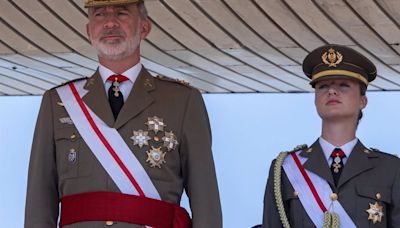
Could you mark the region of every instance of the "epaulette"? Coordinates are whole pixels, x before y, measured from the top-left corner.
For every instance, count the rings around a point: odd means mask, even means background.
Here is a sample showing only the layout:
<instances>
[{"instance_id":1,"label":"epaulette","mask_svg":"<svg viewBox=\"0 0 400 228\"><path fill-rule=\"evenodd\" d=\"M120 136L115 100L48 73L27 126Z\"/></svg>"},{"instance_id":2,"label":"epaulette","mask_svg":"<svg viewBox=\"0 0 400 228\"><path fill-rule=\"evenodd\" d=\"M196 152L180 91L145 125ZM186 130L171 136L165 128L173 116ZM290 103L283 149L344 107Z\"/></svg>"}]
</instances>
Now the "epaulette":
<instances>
[{"instance_id":1,"label":"epaulette","mask_svg":"<svg viewBox=\"0 0 400 228\"><path fill-rule=\"evenodd\" d=\"M88 77L83 77L81 78L77 78L63 83L52 88L50 89L55 89L68 84L72 82L74 82L79 81L84 79L88 79Z\"/></svg>"},{"instance_id":2,"label":"epaulette","mask_svg":"<svg viewBox=\"0 0 400 228\"><path fill-rule=\"evenodd\" d=\"M304 150L304 149L308 148L307 144L301 144L299 145L292 149L294 150L290 151L291 152L296 152L300 150Z\"/></svg>"},{"instance_id":3,"label":"epaulette","mask_svg":"<svg viewBox=\"0 0 400 228\"><path fill-rule=\"evenodd\" d=\"M187 81L180 79L175 79L162 75L157 75L156 78L164 81L167 81L181 84L182 85L189 87L191 87L189 83Z\"/></svg>"}]
</instances>

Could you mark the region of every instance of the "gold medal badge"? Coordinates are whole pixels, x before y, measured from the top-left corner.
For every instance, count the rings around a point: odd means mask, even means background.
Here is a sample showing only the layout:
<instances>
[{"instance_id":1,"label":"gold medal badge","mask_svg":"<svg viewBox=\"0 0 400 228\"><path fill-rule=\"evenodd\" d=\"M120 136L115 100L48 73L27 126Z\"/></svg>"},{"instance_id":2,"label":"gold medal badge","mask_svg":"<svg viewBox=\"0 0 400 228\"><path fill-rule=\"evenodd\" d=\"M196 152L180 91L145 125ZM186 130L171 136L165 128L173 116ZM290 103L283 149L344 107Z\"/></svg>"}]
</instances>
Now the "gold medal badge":
<instances>
[{"instance_id":1,"label":"gold medal badge","mask_svg":"<svg viewBox=\"0 0 400 228\"><path fill-rule=\"evenodd\" d=\"M336 51L332 48L329 49L329 50L322 55L322 61L330 67L336 67L337 65L337 64L341 63L343 59L343 55L340 53Z\"/></svg>"},{"instance_id":2,"label":"gold medal badge","mask_svg":"<svg viewBox=\"0 0 400 228\"><path fill-rule=\"evenodd\" d=\"M369 215L368 220L371 220L375 225L377 222L381 222L383 215L384 217L383 210L383 206L380 206L378 202L375 202L375 204L369 203L370 208L367 210L366 211Z\"/></svg>"},{"instance_id":3,"label":"gold medal badge","mask_svg":"<svg viewBox=\"0 0 400 228\"><path fill-rule=\"evenodd\" d=\"M156 148L152 147L152 149L146 152L148 156L146 162L149 162L151 167L156 167L161 168L161 165L164 163L166 163L165 158L165 156L166 152L164 152L160 149L162 148Z\"/></svg>"}]
</instances>

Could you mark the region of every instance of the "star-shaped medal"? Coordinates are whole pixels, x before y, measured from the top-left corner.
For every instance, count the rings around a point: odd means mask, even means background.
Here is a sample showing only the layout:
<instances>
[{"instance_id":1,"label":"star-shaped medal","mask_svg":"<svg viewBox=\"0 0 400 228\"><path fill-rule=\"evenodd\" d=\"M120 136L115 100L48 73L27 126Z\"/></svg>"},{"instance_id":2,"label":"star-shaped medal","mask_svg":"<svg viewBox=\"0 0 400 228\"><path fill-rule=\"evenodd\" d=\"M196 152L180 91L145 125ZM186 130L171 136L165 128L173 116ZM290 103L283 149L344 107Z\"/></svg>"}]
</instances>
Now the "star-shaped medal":
<instances>
[{"instance_id":1,"label":"star-shaped medal","mask_svg":"<svg viewBox=\"0 0 400 228\"><path fill-rule=\"evenodd\" d=\"M149 145L148 142L148 141L150 138L147 131L140 130L138 131L133 131L133 135L134 136L130 137L133 141L134 145L138 145L141 149L143 146L144 145Z\"/></svg>"},{"instance_id":2,"label":"star-shaped medal","mask_svg":"<svg viewBox=\"0 0 400 228\"><path fill-rule=\"evenodd\" d=\"M375 225L377 222L381 222L381 220L384 215L382 211L383 211L383 206L381 206L377 203L379 202L375 202L375 204L369 203L370 207L366 212L369 214L368 220L371 220Z\"/></svg>"},{"instance_id":3,"label":"star-shaped medal","mask_svg":"<svg viewBox=\"0 0 400 228\"><path fill-rule=\"evenodd\" d=\"M157 135L158 131L164 131L164 127L166 126L163 121L163 119L156 116L152 116L154 117L148 117L148 121L144 124L148 125L148 131L153 130Z\"/></svg>"},{"instance_id":4,"label":"star-shaped medal","mask_svg":"<svg viewBox=\"0 0 400 228\"><path fill-rule=\"evenodd\" d=\"M152 147L152 149L146 152L148 156L146 162L150 163L151 168L152 167L156 167L161 168L161 165L164 163L166 163L165 158L165 156L166 152L161 151L161 147L157 148Z\"/></svg>"},{"instance_id":5,"label":"star-shaped medal","mask_svg":"<svg viewBox=\"0 0 400 228\"><path fill-rule=\"evenodd\" d=\"M178 144L178 143L177 139L175 135L172 131L168 132L165 132L165 136L161 138L164 141L163 146L167 148L168 151L173 150L175 149Z\"/></svg>"}]
</instances>

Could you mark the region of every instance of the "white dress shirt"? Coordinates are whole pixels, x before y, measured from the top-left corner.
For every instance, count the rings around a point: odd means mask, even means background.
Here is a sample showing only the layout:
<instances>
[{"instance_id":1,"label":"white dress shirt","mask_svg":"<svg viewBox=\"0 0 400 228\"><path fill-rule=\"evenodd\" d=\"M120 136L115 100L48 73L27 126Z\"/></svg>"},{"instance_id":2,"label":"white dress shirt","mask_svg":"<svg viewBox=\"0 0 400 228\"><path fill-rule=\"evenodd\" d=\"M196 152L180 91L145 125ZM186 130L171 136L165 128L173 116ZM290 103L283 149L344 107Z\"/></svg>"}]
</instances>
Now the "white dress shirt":
<instances>
[{"instance_id":1,"label":"white dress shirt","mask_svg":"<svg viewBox=\"0 0 400 228\"><path fill-rule=\"evenodd\" d=\"M331 156L332 152L335 148L339 148L345 153L346 157L344 158L343 159L343 164L345 164L346 163L349 156L350 156L351 152L357 143L358 142L358 138L355 138L349 142L341 146L335 146L330 143L321 137L319 138L319 142L326 158L328 162L328 164L331 164L333 160L333 159Z\"/></svg>"},{"instance_id":2,"label":"white dress shirt","mask_svg":"<svg viewBox=\"0 0 400 228\"><path fill-rule=\"evenodd\" d=\"M124 101L125 103L131 91L135 81L137 78L142 68L142 66L140 62L136 64L136 65L122 73L121 75L126 76L129 80L120 83L119 88L123 96ZM111 70L100 64L99 67L99 73L102 79L105 86L105 91L108 97L108 91L112 84L112 82L107 80L110 76L118 74L111 71Z\"/></svg>"}]
</instances>

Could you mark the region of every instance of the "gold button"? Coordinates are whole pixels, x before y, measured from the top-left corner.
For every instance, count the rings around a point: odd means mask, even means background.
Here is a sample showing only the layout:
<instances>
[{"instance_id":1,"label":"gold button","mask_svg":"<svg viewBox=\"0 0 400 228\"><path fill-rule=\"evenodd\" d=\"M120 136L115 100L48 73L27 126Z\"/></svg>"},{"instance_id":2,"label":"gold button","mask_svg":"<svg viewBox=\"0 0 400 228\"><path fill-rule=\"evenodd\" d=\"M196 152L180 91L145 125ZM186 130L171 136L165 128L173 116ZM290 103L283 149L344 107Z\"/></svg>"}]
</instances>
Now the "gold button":
<instances>
[{"instance_id":1,"label":"gold button","mask_svg":"<svg viewBox=\"0 0 400 228\"><path fill-rule=\"evenodd\" d=\"M331 199L332 201L336 201L338 199L338 195L336 193L332 193L331 195Z\"/></svg>"},{"instance_id":2,"label":"gold button","mask_svg":"<svg viewBox=\"0 0 400 228\"><path fill-rule=\"evenodd\" d=\"M376 197L378 200L381 199L381 195L378 191L378 193L376 193Z\"/></svg>"},{"instance_id":3,"label":"gold button","mask_svg":"<svg viewBox=\"0 0 400 228\"><path fill-rule=\"evenodd\" d=\"M70 139L75 139L76 137L75 133L74 135L73 133L70 137Z\"/></svg>"},{"instance_id":4,"label":"gold button","mask_svg":"<svg viewBox=\"0 0 400 228\"><path fill-rule=\"evenodd\" d=\"M293 194L296 198L298 196L298 192L296 191L294 191Z\"/></svg>"},{"instance_id":5,"label":"gold button","mask_svg":"<svg viewBox=\"0 0 400 228\"><path fill-rule=\"evenodd\" d=\"M154 140L158 142L159 141L159 137L156 136L155 135Z\"/></svg>"},{"instance_id":6,"label":"gold button","mask_svg":"<svg viewBox=\"0 0 400 228\"><path fill-rule=\"evenodd\" d=\"M111 226L115 223L112 221L106 221L106 225L109 226Z\"/></svg>"}]
</instances>

